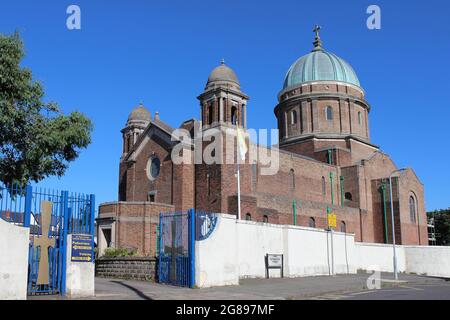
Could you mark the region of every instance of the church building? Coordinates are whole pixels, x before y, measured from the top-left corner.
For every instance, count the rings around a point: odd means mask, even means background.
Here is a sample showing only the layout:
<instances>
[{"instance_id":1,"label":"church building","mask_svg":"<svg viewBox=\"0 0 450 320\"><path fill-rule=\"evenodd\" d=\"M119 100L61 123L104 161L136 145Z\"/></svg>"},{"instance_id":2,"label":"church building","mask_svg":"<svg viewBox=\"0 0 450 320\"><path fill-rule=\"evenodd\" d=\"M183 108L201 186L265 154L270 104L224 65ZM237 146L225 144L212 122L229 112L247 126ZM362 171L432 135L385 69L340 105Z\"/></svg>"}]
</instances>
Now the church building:
<instances>
[{"instance_id":1,"label":"church building","mask_svg":"<svg viewBox=\"0 0 450 320\"><path fill-rule=\"evenodd\" d=\"M331 212L336 213L337 223L335 230L355 234L355 241L377 243L392 243L391 206L391 193L393 206L396 243L406 245L428 245L427 224L424 202L424 186L411 168L399 169L391 158L371 141L369 119L371 109L357 75L349 63L323 47L317 27L312 51L296 60L287 71L274 111L279 132L278 144L269 148L279 150L279 170L273 175L261 175L262 163L248 159L240 165L241 219L272 224L294 224L307 227L324 229L328 227L327 215ZM192 144L173 139L174 128L169 125L171 113L153 114L142 104L132 110L122 131L123 149L120 159L118 187L118 201L100 204L97 222L100 251L109 246L137 249L138 253L153 256L158 252L157 238L159 212L184 211L189 209L238 215L236 164L220 163L175 163L171 153L178 145L187 158L193 159L196 153ZM200 120L188 119L178 127L189 131L193 142L197 139L196 132L205 133L214 128L222 132L239 127L246 133L248 120L247 110L252 107L249 97L243 90L235 72L223 61L209 75L204 91L199 94ZM392 191L388 185L392 175ZM258 144L255 148L268 148Z\"/></svg>"}]
</instances>

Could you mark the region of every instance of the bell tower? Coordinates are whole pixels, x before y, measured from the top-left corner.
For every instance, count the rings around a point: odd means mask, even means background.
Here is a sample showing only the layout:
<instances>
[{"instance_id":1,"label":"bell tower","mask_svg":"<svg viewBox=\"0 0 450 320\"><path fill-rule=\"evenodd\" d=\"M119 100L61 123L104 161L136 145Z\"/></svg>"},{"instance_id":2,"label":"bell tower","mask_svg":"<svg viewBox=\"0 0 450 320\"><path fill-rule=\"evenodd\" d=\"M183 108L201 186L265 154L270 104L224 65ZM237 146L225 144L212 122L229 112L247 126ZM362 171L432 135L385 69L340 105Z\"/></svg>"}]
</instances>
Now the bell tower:
<instances>
[{"instance_id":1,"label":"bell tower","mask_svg":"<svg viewBox=\"0 0 450 320\"><path fill-rule=\"evenodd\" d=\"M145 129L151 121L151 115L150 113L141 102L140 105L134 108L130 114L126 123L126 127L121 130L123 138L123 148L122 157L126 155L130 151L132 147L136 142L139 136Z\"/></svg>"},{"instance_id":2,"label":"bell tower","mask_svg":"<svg viewBox=\"0 0 450 320\"><path fill-rule=\"evenodd\" d=\"M198 96L200 103L202 124L204 129L210 128L219 125L239 126L245 128L247 127L247 104L249 97L241 91L239 81L234 71L226 65L222 58L221 64L213 70L209 76L204 92Z\"/></svg>"}]
</instances>

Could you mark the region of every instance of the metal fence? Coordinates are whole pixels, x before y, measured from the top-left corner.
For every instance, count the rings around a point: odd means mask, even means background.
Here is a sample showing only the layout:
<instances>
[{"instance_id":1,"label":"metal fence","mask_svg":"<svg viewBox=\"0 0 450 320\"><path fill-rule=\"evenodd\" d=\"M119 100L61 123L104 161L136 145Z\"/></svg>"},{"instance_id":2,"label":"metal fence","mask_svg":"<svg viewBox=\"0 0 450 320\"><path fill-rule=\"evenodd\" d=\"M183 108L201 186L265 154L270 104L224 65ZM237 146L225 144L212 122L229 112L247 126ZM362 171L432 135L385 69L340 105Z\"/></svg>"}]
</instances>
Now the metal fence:
<instances>
[{"instance_id":1,"label":"metal fence","mask_svg":"<svg viewBox=\"0 0 450 320\"><path fill-rule=\"evenodd\" d=\"M27 186L23 188L15 185L7 187L0 183L0 218L10 223L30 228L29 258L28 267L28 294L53 294L58 293L65 294L66 282L66 260L67 234L86 234L92 236L92 249L94 245L95 196L51 189ZM43 213L43 203L47 203L52 212ZM48 266L48 272L44 271ZM42 274L46 275L42 279ZM94 251L91 256L94 257Z\"/></svg>"},{"instance_id":2,"label":"metal fence","mask_svg":"<svg viewBox=\"0 0 450 320\"><path fill-rule=\"evenodd\" d=\"M185 212L165 213L160 213L160 221L158 231L158 247L159 251L158 278L159 282L179 286L190 287L194 287L195 283L195 241L200 241L209 237L216 226L217 222L217 216L211 213L201 212L191 209Z\"/></svg>"},{"instance_id":3,"label":"metal fence","mask_svg":"<svg viewBox=\"0 0 450 320\"><path fill-rule=\"evenodd\" d=\"M193 253L194 248L192 244L193 234L191 227L193 217L191 210L187 212L178 212L174 213L160 214L159 236L160 250L159 256L158 275L159 282L179 286L189 287L193 285L193 275L191 271L191 259L193 259Z\"/></svg>"}]
</instances>

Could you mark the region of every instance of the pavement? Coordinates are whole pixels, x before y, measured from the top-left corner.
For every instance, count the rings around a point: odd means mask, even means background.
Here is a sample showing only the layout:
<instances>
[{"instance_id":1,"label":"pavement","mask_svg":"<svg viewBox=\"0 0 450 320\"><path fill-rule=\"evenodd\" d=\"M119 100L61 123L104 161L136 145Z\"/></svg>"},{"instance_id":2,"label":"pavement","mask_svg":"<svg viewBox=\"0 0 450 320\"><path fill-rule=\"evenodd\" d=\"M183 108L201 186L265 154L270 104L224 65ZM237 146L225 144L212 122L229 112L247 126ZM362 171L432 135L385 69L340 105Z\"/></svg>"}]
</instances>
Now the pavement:
<instances>
[{"instance_id":1,"label":"pavement","mask_svg":"<svg viewBox=\"0 0 450 320\"><path fill-rule=\"evenodd\" d=\"M239 286L229 286L200 289L193 289L177 287L150 282L114 279L96 278L96 296L91 299L102 300L207 300L288 300L306 299L323 300L363 300L380 299L384 300L407 299L438 299L450 300L450 281L445 279L413 275L401 274L398 281L393 280L393 275L388 273L381 273L381 289L367 290L367 279L371 274L361 272L354 275L321 276L297 278L249 279L242 279Z\"/></svg>"},{"instance_id":2,"label":"pavement","mask_svg":"<svg viewBox=\"0 0 450 320\"><path fill-rule=\"evenodd\" d=\"M85 300L401 300L414 300L418 299L433 300L450 300L450 279L436 278L416 275L400 274L399 281L393 281L393 274L387 273L381 273L380 289L368 289L367 280L372 274L360 272L353 275L319 276L313 277L291 278L253 279L241 279L239 286L228 286L198 289L192 289L167 285L146 281L98 278L95 279L95 297L84 299ZM65 298L58 296L44 296L31 296L29 300L60 300Z\"/></svg>"}]
</instances>

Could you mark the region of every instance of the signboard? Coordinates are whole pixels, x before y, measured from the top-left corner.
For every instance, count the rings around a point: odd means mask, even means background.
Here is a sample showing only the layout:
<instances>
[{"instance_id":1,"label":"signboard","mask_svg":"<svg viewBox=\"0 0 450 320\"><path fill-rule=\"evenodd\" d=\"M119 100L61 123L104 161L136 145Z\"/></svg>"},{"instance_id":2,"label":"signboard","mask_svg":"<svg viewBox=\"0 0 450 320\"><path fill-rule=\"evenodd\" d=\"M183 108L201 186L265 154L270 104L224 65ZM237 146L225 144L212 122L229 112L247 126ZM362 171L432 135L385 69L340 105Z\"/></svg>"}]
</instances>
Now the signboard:
<instances>
[{"instance_id":1,"label":"signboard","mask_svg":"<svg viewBox=\"0 0 450 320\"><path fill-rule=\"evenodd\" d=\"M328 226L331 228L336 228L337 223L336 220L336 214L333 212L332 212L328 214Z\"/></svg>"},{"instance_id":2,"label":"signboard","mask_svg":"<svg viewBox=\"0 0 450 320\"><path fill-rule=\"evenodd\" d=\"M92 235L86 235L72 234L72 253L71 262L93 262L93 240Z\"/></svg>"},{"instance_id":3,"label":"signboard","mask_svg":"<svg viewBox=\"0 0 450 320\"><path fill-rule=\"evenodd\" d=\"M280 254L269 254L267 255L268 267L271 268L278 268L282 267L282 255Z\"/></svg>"},{"instance_id":4,"label":"signboard","mask_svg":"<svg viewBox=\"0 0 450 320\"><path fill-rule=\"evenodd\" d=\"M283 276L283 255L281 254L266 254L265 260L266 264L266 278L269 278L269 269L280 269L280 274L282 278Z\"/></svg>"}]
</instances>

